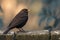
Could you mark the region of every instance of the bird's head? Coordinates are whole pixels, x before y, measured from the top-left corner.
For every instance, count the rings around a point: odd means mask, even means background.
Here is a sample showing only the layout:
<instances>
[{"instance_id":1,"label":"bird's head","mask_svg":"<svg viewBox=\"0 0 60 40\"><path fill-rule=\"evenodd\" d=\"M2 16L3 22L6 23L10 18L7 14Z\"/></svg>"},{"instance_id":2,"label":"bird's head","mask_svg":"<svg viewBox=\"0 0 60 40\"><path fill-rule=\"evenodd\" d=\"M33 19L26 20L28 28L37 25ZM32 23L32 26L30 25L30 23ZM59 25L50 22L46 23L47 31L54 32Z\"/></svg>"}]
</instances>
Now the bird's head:
<instances>
[{"instance_id":1,"label":"bird's head","mask_svg":"<svg viewBox=\"0 0 60 40\"><path fill-rule=\"evenodd\" d=\"M28 12L28 9L23 9L20 11Z\"/></svg>"}]
</instances>

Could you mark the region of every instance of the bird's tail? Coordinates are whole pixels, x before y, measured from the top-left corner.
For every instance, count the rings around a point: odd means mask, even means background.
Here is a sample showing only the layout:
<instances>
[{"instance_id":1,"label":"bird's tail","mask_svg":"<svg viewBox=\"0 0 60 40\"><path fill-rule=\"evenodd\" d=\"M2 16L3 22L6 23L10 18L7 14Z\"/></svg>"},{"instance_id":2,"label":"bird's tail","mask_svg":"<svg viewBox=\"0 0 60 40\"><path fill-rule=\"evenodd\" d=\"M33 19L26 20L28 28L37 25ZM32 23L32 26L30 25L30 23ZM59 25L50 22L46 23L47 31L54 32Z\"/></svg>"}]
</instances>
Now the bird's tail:
<instances>
[{"instance_id":1,"label":"bird's tail","mask_svg":"<svg viewBox=\"0 0 60 40\"><path fill-rule=\"evenodd\" d=\"M7 34L10 30L11 29L7 29L7 30L3 32L3 34Z\"/></svg>"}]
</instances>

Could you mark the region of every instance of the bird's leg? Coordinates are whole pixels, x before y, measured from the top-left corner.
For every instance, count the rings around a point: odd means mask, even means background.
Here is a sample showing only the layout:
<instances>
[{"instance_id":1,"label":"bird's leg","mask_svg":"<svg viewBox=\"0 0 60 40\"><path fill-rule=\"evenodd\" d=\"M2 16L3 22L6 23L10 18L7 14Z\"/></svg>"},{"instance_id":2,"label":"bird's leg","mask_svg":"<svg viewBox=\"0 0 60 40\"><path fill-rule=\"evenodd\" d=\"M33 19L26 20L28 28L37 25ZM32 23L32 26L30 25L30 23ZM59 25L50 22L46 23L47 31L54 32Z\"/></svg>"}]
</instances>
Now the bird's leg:
<instances>
[{"instance_id":1,"label":"bird's leg","mask_svg":"<svg viewBox=\"0 0 60 40\"><path fill-rule=\"evenodd\" d=\"M24 33L26 31L21 28L21 29Z\"/></svg>"},{"instance_id":2,"label":"bird's leg","mask_svg":"<svg viewBox=\"0 0 60 40\"><path fill-rule=\"evenodd\" d=\"M19 29L18 33L21 32L26 32L21 28L17 28Z\"/></svg>"},{"instance_id":3,"label":"bird's leg","mask_svg":"<svg viewBox=\"0 0 60 40\"><path fill-rule=\"evenodd\" d=\"M21 28L19 28L20 33L21 32L26 32Z\"/></svg>"}]
</instances>

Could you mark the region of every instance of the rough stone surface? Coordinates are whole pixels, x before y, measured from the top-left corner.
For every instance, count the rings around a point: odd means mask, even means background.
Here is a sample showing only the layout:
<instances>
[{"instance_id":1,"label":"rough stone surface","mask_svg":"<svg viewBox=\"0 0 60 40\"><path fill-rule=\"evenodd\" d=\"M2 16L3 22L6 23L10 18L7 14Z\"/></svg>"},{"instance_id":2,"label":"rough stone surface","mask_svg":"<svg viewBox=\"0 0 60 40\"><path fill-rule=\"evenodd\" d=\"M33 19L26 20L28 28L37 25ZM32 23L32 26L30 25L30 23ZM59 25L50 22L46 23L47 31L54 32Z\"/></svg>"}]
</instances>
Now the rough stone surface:
<instances>
[{"instance_id":1,"label":"rough stone surface","mask_svg":"<svg viewBox=\"0 0 60 40\"><path fill-rule=\"evenodd\" d=\"M8 34L4 34L0 33L0 40L60 40L60 31L59 30L57 31L51 31L51 32L50 34L48 30L38 30L36 31L28 31L24 33L22 32L16 33L12 32ZM13 33L14 33L14 34L13 35Z\"/></svg>"},{"instance_id":2,"label":"rough stone surface","mask_svg":"<svg viewBox=\"0 0 60 40\"><path fill-rule=\"evenodd\" d=\"M52 31L51 34L51 40L60 40L60 31Z\"/></svg>"}]
</instances>

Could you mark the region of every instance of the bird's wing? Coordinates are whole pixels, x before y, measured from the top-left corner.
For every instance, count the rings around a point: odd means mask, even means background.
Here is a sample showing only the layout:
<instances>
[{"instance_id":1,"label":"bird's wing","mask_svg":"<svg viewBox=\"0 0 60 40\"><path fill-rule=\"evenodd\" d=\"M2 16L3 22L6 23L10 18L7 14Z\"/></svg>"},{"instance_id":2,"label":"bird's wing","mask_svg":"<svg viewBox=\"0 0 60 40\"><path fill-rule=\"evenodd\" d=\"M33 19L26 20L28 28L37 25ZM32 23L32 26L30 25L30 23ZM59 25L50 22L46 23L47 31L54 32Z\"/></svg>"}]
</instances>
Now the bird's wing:
<instances>
[{"instance_id":1,"label":"bird's wing","mask_svg":"<svg viewBox=\"0 0 60 40\"><path fill-rule=\"evenodd\" d=\"M22 23L23 22L28 19L28 14L27 16L28 13L21 12L23 13L18 13L11 22L8 27L11 27L9 26L13 27L17 25Z\"/></svg>"}]
</instances>

